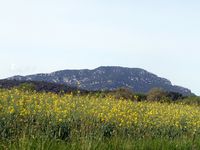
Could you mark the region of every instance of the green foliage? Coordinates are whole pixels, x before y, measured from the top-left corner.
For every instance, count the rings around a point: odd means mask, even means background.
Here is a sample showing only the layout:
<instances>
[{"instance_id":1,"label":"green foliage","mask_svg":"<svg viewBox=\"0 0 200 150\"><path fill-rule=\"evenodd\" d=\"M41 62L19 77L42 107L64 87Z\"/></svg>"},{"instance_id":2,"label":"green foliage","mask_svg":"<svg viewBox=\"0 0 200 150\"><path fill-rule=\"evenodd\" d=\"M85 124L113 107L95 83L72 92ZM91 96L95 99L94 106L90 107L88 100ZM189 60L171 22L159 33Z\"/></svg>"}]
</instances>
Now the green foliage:
<instances>
[{"instance_id":1,"label":"green foliage","mask_svg":"<svg viewBox=\"0 0 200 150\"><path fill-rule=\"evenodd\" d=\"M200 105L200 97L196 96L190 96L183 99L184 100L179 100L179 102L190 105Z\"/></svg>"},{"instance_id":2,"label":"green foliage","mask_svg":"<svg viewBox=\"0 0 200 150\"><path fill-rule=\"evenodd\" d=\"M145 94L139 93L133 94L136 96L134 96L137 101L143 101L147 99L147 95Z\"/></svg>"},{"instance_id":3,"label":"green foliage","mask_svg":"<svg viewBox=\"0 0 200 150\"><path fill-rule=\"evenodd\" d=\"M171 101L175 101L182 100L186 97L181 94L176 92L167 92L167 96Z\"/></svg>"},{"instance_id":4,"label":"green foliage","mask_svg":"<svg viewBox=\"0 0 200 150\"><path fill-rule=\"evenodd\" d=\"M136 100L137 96L136 98L133 92L134 91L129 90L131 89L125 88L120 88L116 90L115 89L112 93L111 91L112 96L113 96L117 99L123 99L132 100Z\"/></svg>"},{"instance_id":5,"label":"green foliage","mask_svg":"<svg viewBox=\"0 0 200 150\"><path fill-rule=\"evenodd\" d=\"M163 90L158 88L154 88L150 90L147 95L147 100L150 101L157 101L162 102L169 101L171 100L167 97L167 93Z\"/></svg>"},{"instance_id":6,"label":"green foliage","mask_svg":"<svg viewBox=\"0 0 200 150\"><path fill-rule=\"evenodd\" d=\"M18 86L16 88L23 91L30 91L28 92L35 91L36 90L36 86L32 83L23 83Z\"/></svg>"},{"instance_id":7,"label":"green foliage","mask_svg":"<svg viewBox=\"0 0 200 150\"><path fill-rule=\"evenodd\" d=\"M110 138L105 139L101 137L93 138L89 137L75 138L69 141L64 141L55 139L51 139L47 137L43 136L29 137L23 136L18 139L14 139L11 141L0 141L0 150L69 150L104 150L194 150L198 150L200 146L200 138L197 139L193 141L191 138L180 138L172 140L166 138L144 139L132 139L128 137L122 137L118 136Z\"/></svg>"}]
</instances>

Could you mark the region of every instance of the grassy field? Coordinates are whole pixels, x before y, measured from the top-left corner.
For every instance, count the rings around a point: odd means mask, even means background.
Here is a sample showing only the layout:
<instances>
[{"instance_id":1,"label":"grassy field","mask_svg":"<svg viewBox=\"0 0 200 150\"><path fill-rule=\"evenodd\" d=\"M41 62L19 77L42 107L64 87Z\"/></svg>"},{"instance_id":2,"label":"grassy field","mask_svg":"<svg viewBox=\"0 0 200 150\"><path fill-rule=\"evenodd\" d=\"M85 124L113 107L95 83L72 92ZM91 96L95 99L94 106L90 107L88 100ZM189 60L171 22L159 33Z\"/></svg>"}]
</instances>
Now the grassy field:
<instances>
[{"instance_id":1,"label":"grassy field","mask_svg":"<svg viewBox=\"0 0 200 150\"><path fill-rule=\"evenodd\" d=\"M22 150L33 149L39 149L43 150L48 149L81 149L85 150L94 149L176 149L200 149L200 107L197 105L188 105L180 103L141 102L135 102L127 100L117 100L111 96L104 96L90 95L82 96L70 94L61 95L50 93L42 93L23 91L16 89L10 90L0 90L0 149L18 149Z\"/></svg>"}]
</instances>

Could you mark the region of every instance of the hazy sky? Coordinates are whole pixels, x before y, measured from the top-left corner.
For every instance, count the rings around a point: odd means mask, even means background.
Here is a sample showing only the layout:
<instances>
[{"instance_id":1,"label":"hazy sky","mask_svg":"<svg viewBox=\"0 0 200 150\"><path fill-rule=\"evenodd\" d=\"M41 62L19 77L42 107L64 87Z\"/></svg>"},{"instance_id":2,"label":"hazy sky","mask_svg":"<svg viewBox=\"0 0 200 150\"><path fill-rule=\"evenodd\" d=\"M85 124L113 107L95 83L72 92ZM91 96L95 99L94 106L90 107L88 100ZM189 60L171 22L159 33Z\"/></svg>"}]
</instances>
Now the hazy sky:
<instances>
[{"instance_id":1,"label":"hazy sky","mask_svg":"<svg viewBox=\"0 0 200 150\"><path fill-rule=\"evenodd\" d=\"M1 0L0 3L0 78L4 78L10 76L18 74L22 75L43 72L50 72L62 69L74 69L87 68L92 69L102 65L107 66L118 66L143 68L158 75L169 79L174 84L182 85L191 89L195 93L200 95L200 68L199 70L200 62L200 1L198 0L97 0Z\"/></svg>"}]
</instances>

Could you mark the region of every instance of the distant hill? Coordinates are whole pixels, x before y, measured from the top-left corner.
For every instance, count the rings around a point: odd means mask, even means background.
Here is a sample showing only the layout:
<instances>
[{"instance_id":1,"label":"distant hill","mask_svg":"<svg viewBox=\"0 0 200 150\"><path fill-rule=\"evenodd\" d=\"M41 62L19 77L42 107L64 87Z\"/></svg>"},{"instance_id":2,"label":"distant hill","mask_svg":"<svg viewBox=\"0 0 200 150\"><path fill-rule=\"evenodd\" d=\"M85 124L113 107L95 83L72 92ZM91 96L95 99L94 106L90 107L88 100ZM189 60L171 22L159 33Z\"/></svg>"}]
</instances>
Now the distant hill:
<instances>
[{"instance_id":1,"label":"distant hill","mask_svg":"<svg viewBox=\"0 0 200 150\"><path fill-rule=\"evenodd\" d=\"M192 94L191 90L188 89L180 86L172 85L172 83L168 80L164 78L162 78L143 69L137 68L129 68L112 66L106 67L103 66L92 70L85 69L81 70L64 70L51 73L47 74L39 74L24 76L16 76L8 78L9 80L28 81L42 81L52 83L60 84L64 84L69 86L76 87L87 90L91 91L104 90L113 90L122 87L128 88L136 92L145 93L146 93L151 89L157 87L157 88L161 88L167 91L176 92L180 93L184 95L190 95Z\"/></svg>"}]
</instances>

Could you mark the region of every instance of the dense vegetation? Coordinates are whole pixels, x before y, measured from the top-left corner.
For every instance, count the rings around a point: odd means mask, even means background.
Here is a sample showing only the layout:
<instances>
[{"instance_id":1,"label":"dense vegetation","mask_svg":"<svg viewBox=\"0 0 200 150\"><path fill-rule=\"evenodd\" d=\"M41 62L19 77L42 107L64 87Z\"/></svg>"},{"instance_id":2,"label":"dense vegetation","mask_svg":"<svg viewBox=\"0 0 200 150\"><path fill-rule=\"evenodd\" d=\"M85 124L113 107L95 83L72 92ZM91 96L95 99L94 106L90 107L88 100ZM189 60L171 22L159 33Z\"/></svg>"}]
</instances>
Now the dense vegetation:
<instances>
[{"instance_id":1,"label":"dense vegetation","mask_svg":"<svg viewBox=\"0 0 200 150\"><path fill-rule=\"evenodd\" d=\"M9 80L0 80L0 88L3 89L11 89L15 87L17 87L19 89L29 90L30 91L45 92L60 93L69 93L74 92L72 93L77 93L77 89L78 90L82 93L88 93L88 91L69 86L61 84L52 83L40 81L27 81Z\"/></svg>"},{"instance_id":2,"label":"dense vegetation","mask_svg":"<svg viewBox=\"0 0 200 150\"><path fill-rule=\"evenodd\" d=\"M151 90L148 95L134 94L127 90L123 89L116 91L105 93L98 92L90 94L72 93L61 94L42 92L36 92L31 85L24 84L15 88L9 90L3 89L0 90L0 149L200 149L200 116L199 97L182 97L178 100L174 101L170 98L169 93L166 93L159 89ZM156 100L151 100L153 96Z\"/></svg>"}]
</instances>

